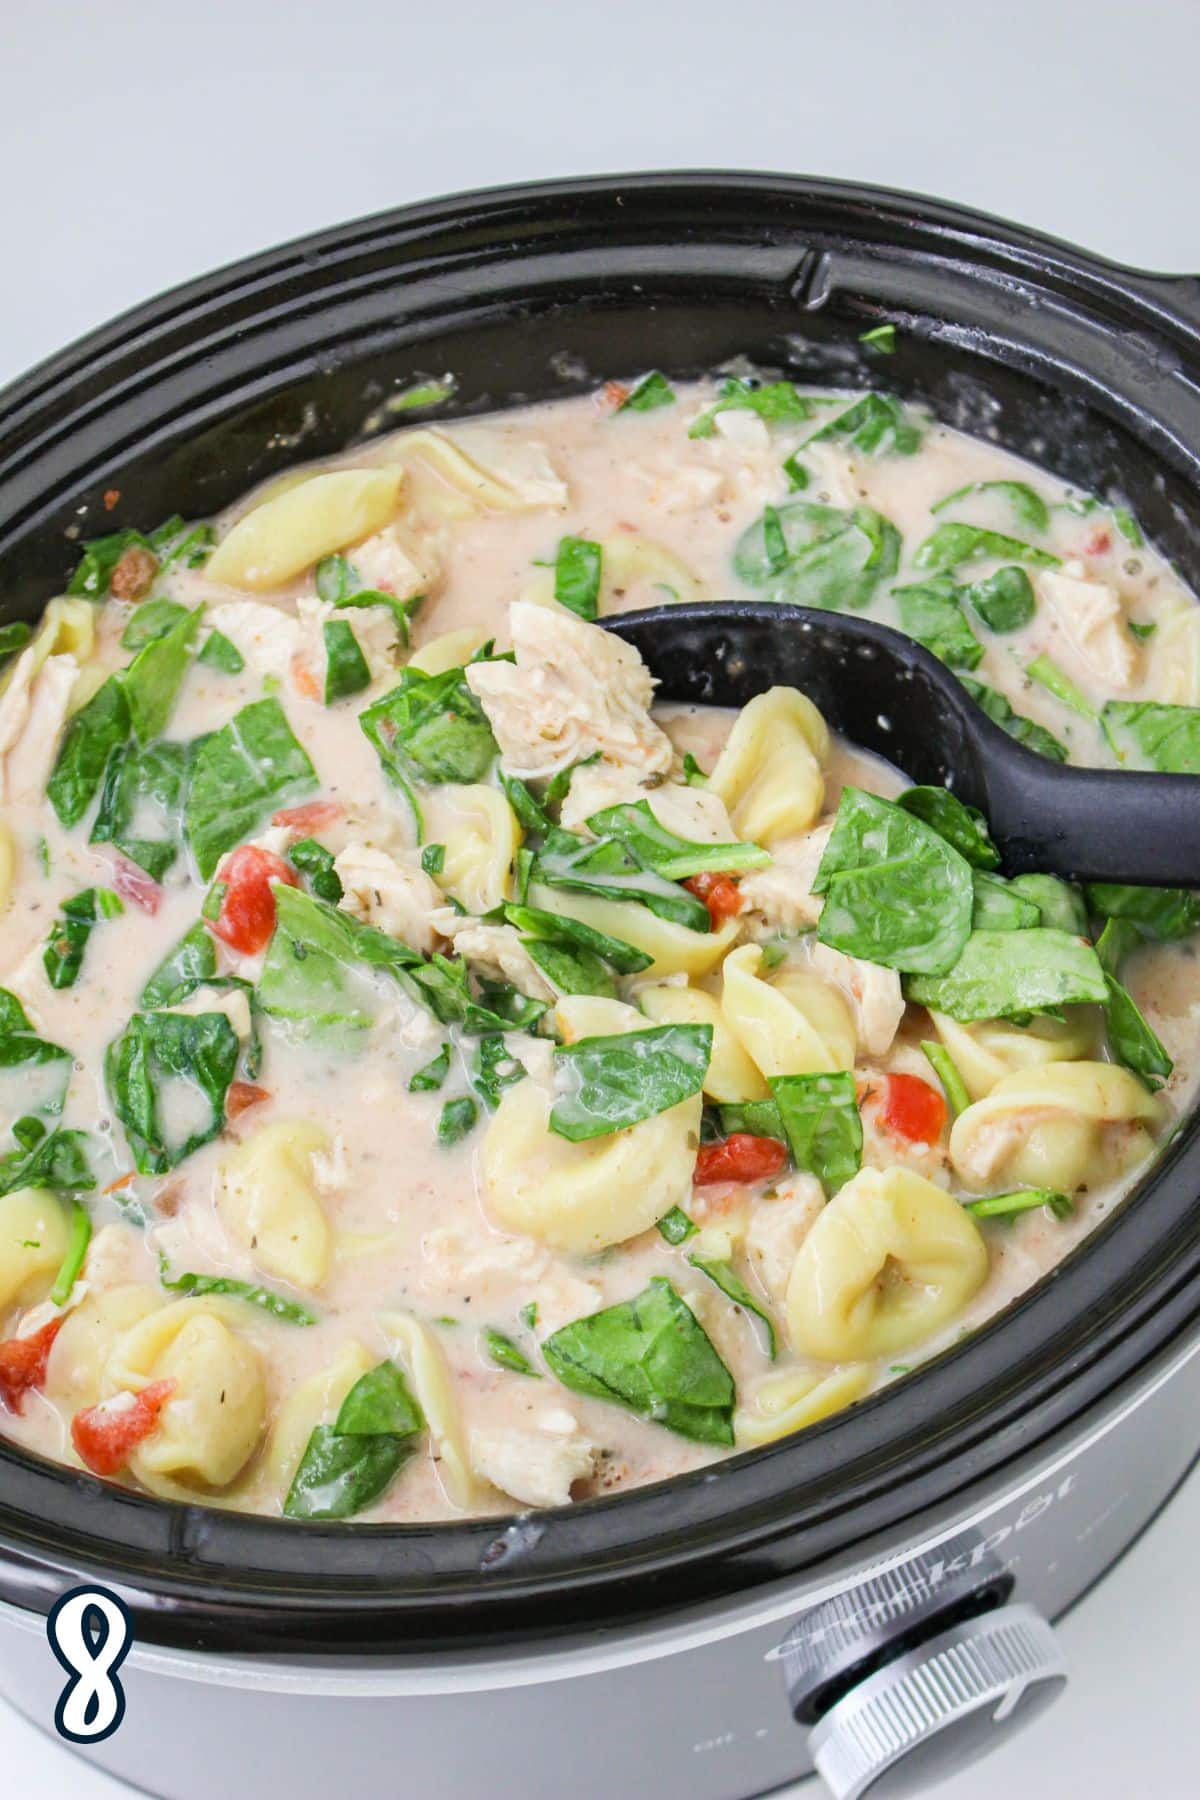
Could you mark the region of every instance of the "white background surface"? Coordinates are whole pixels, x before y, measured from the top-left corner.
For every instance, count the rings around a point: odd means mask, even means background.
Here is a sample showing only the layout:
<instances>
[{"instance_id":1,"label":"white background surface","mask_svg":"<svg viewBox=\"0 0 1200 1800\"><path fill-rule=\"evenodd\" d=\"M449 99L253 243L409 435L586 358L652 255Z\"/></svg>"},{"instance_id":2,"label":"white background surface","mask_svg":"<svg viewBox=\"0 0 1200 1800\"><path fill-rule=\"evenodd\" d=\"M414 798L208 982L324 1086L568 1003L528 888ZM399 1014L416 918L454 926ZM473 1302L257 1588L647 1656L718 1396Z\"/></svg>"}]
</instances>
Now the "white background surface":
<instances>
[{"instance_id":1,"label":"white background surface","mask_svg":"<svg viewBox=\"0 0 1200 1800\"><path fill-rule=\"evenodd\" d=\"M1074 238L1121 261L1200 273L1200 206L1196 206L1198 0L953 0L738 0L610 0L412 6L411 0L214 0L189 8L170 0L0 0L0 382L101 320L170 284L293 235L407 200L502 181L637 167L770 167L857 178L944 195ZM1150 1534L1062 1627L1075 1676L1067 1696L1046 1720L991 1761L938 1791L950 1800L1008 1800L1084 1791L1089 1800L1172 1799L1196 1792L1196 1673L1200 1660L1200 1481L1194 1479ZM0 1705L0 1791L29 1800L117 1800L123 1789L79 1765Z\"/></svg>"}]
</instances>

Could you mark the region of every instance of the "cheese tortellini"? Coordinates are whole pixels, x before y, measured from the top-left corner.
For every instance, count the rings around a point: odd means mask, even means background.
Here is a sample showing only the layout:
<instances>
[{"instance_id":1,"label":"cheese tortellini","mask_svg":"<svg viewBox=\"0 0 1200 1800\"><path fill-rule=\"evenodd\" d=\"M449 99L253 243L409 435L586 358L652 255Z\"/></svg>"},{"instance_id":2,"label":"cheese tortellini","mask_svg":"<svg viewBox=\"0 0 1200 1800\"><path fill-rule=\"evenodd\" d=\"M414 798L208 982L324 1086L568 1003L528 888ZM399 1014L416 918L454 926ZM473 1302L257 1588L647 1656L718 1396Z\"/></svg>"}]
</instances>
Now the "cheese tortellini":
<instances>
[{"instance_id":1,"label":"cheese tortellini","mask_svg":"<svg viewBox=\"0 0 1200 1800\"><path fill-rule=\"evenodd\" d=\"M450 784L433 790L422 799L427 839L445 847L438 883L473 916L482 916L512 897L513 863L524 834L512 808L500 789L480 784Z\"/></svg>"},{"instance_id":2,"label":"cheese tortellini","mask_svg":"<svg viewBox=\"0 0 1200 1800\"><path fill-rule=\"evenodd\" d=\"M252 591L269 591L296 577L325 556L348 548L380 530L394 518L400 506L402 473L395 469L333 469L273 492L272 496L243 515L217 546L206 566L209 580Z\"/></svg>"},{"instance_id":3,"label":"cheese tortellini","mask_svg":"<svg viewBox=\"0 0 1200 1800\"><path fill-rule=\"evenodd\" d=\"M721 1007L730 1031L764 1077L853 1069L856 1036L853 1016L841 990L808 971L784 966L769 980L762 975L763 952L759 946L746 944L731 953L724 962Z\"/></svg>"},{"instance_id":4,"label":"cheese tortellini","mask_svg":"<svg viewBox=\"0 0 1200 1800\"><path fill-rule=\"evenodd\" d=\"M389 1342L389 1349L403 1367L425 1419L433 1443L438 1475L451 1503L464 1511L476 1504L478 1484L473 1474L466 1433L454 1384L447 1362L431 1331L409 1313L389 1312L378 1321Z\"/></svg>"},{"instance_id":5,"label":"cheese tortellini","mask_svg":"<svg viewBox=\"0 0 1200 1800\"><path fill-rule=\"evenodd\" d=\"M727 919L718 931L698 932L659 917L640 905L545 887L535 881L530 888L529 905L546 910L556 911L634 946L653 958L645 973L647 979L661 979L674 974L686 974L695 978L713 971L738 939L741 928L738 918Z\"/></svg>"},{"instance_id":6,"label":"cheese tortellini","mask_svg":"<svg viewBox=\"0 0 1200 1800\"><path fill-rule=\"evenodd\" d=\"M930 1013L938 1034L958 1070L973 1101L987 1096L1005 1076L1051 1063L1086 1058L1093 1052L1096 1039L1096 1025L1086 1008L1073 1008L1062 1021L1043 1015L1024 1027L1003 1019L965 1025L939 1013Z\"/></svg>"},{"instance_id":7,"label":"cheese tortellini","mask_svg":"<svg viewBox=\"0 0 1200 1800\"><path fill-rule=\"evenodd\" d=\"M751 700L741 709L710 778L708 787L726 804L739 838L767 846L779 840L808 830L819 818L824 798L824 768L829 759L830 742L827 727L815 705L795 688L775 687Z\"/></svg>"},{"instance_id":8,"label":"cheese tortellini","mask_svg":"<svg viewBox=\"0 0 1200 1800\"><path fill-rule=\"evenodd\" d=\"M344 1400L357 1381L370 1370L375 1361L360 1342L352 1340L341 1345L328 1365L299 1385L282 1405L273 1424L263 1459L261 1485L280 1500L286 1497L313 1430L319 1426L333 1423Z\"/></svg>"},{"instance_id":9,"label":"cheese tortellini","mask_svg":"<svg viewBox=\"0 0 1200 1800\"><path fill-rule=\"evenodd\" d=\"M327 1275L332 1249L330 1228L316 1190L313 1158L331 1150L329 1133L313 1122L282 1119L259 1129L226 1158L220 1173L219 1209L229 1231L250 1251L260 1269L303 1289L316 1290Z\"/></svg>"},{"instance_id":10,"label":"cheese tortellini","mask_svg":"<svg viewBox=\"0 0 1200 1800\"><path fill-rule=\"evenodd\" d=\"M864 1169L843 1186L817 1219L801 1245L789 1280L786 1303L789 1333L796 1351L832 1363L889 1355L917 1345L951 1322L981 1287L989 1268L988 1250L978 1226L955 1198L922 1177L897 1165L886 1170Z\"/></svg>"},{"instance_id":11,"label":"cheese tortellini","mask_svg":"<svg viewBox=\"0 0 1200 1800\"><path fill-rule=\"evenodd\" d=\"M105 1369L116 1340L136 1324L167 1304L161 1292L147 1283L133 1282L90 1293L67 1314L56 1336L48 1359L45 1394L71 1414L100 1400Z\"/></svg>"},{"instance_id":12,"label":"cheese tortellini","mask_svg":"<svg viewBox=\"0 0 1200 1800\"><path fill-rule=\"evenodd\" d=\"M950 1160L958 1177L975 1190L1018 1187L1045 1188L1069 1194L1131 1168L1150 1154L1154 1144L1149 1129L1162 1121L1163 1106L1132 1073L1114 1064L1082 1061L1050 1063L1002 1077L985 1097L967 1108L956 1120L950 1138Z\"/></svg>"},{"instance_id":13,"label":"cheese tortellini","mask_svg":"<svg viewBox=\"0 0 1200 1800\"><path fill-rule=\"evenodd\" d=\"M707 598L705 586L687 564L662 544L637 535L625 533L604 538L600 541L601 561L597 614L602 617L637 606L661 605L666 601L693 602ZM522 599L537 604L556 605L554 574L550 572L539 574L522 595Z\"/></svg>"},{"instance_id":14,"label":"cheese tortellini","mask_svg":"<svg viewBox=\"0 0 1200 1800\"><path fill-rule=\"evenodd\" d=\"M55 1194L43 1188L25 1188L0 1196L0 1315L12 1304L29 1305L46 1297L69 1243L67 1209Z\"/></svg>"},{"instance_id":15,"label":"cheese tortellini","mask_svg":"<svg viewBox=\"0 0 1200 1800\"><path fill-rule=\"evenodd\" d=\"M697 988L661 985L642 988L638 995L639 1003L648 1018L657 1023L694 1023L711 1025L713 1032L713 1049L704 1083L703 1092L718 1103L748 1102L768 1098L769 1088L761 1073L731 1029L721 1005L712 994Z\"/></svg>"},{"instance_id":16,"label":"cheese tortellini","mask_svg":"<svg viewBox=\"0 0 1200 1800\"><path fill-rule=\"evenodd\" d=\"M734 1418L735 1441L739 1449L755 1448L792 1434L837 1413L863 1396L873 1383L870 1364L856 1363L832 1370L798 1367L769 1374L760 1380L746 1404L740 1407Z\"/></svg>"},{"instance_id":17,"label":"cheese tortellini","mask_svg":"<svg viewBox=\"0 0 1200 1800\"><path fill-rule=\"evenodd\" d=\"M170 1380L174 1386L160 1412L154 1430L130 1453L129 1468L152 1491L177 1496L191 1487L223 1490L240 1474L259 1444L266 1414L266 1386L260 1353L238 1327L247 1309L239 1303L207 1296L180 1300L150 1312L113 1341L105 1370L104 1385L109 1395L139 1391L153 1383Z\"/></svg>"},{"instance_id":18,"label":"cheese tortellini","mask_svg":"<svg viewBox=\"0 0 1200 1800\"><path fill-rule=\"evenodd\" d=\"M487 1128L482 1155L484 1189L491 1212L505 1229L535 1238L554 1249L578 1255L593 1254L651 1228L661 1216L688 1198L699 1138L702 1101L698 1094L623 1131L576 1143L560 1137L548 1127L554 1092L530 1077L507 1089ZM646 1020L636 1010L613 1001L577 996L559 1002L557 1013L565 1041L646 1028Z\"/></svg>"}]
</instances>

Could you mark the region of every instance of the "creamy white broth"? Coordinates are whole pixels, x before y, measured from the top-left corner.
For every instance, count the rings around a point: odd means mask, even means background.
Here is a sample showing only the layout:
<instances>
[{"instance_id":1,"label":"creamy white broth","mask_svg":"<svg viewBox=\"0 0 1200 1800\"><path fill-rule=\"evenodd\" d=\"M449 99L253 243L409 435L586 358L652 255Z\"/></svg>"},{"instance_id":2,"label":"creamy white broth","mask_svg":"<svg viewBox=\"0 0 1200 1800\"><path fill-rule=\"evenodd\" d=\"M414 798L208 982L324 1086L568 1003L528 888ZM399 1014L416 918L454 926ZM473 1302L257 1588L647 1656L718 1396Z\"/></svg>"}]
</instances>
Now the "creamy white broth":
<instances>
[{"instance_id":1,"label":"creamy white broth","mask_svg":"<svg viewBox=\"0 0 1200 1800\"><path fill-rule=\"evenodd\" d=\"M318 1317L313 1325L286 1324L241 1301L218 1302L212 1313L259 1354L265 1397L254 1447L231 1482L161 1482L156 1490L269 1513L280 1511L308 1432L287 1450L288 1401L351 1348L369 1369L391 1354L408 1371L433 1426L380 1498L353 1515L369 1521L445 1518L539 1502L522 1476L504 1489L505 1457L549 1453L564 1498L618 1490L704 1465L722 1452L558 1383L538 1359L540 1340L667 1277L693 1312L734 1380L742 1408L783 1370L830 1370L789 1348L780 1299L764 1290L740 1245L745 1217L796 1180L698 1187L688 1207L702 1233L734 1228L733 1253L759 1303L774 1315L782 1350L773 1370L754 1319L687 1262L695 1240L674 1248L652 1229L584 1258L498 1227L480 1170L487 1117L459 1143L439 1144L436 1127L446 1100L467 1095L471 1042L454 1039L449 1076L438 1091L409 1093L408 1082L453 1035L387 977L364 976L377 1016L364 1052L353 1057L297 1041L286 1022L263 1019L262 1098L169 1173L136 1176L102 1074L106 1047L133 1013L146 978L196 921L206 886L180 857L149 915L133 903L94 929L77 985L56 991L44 978L41 951L65 899L111 880L112 851L60 826L40 792L13 796L11 782L2 813L17 853L0 972L42 1038L68 1047L76 1060L63 1125L91 1132L94 1234L67 1312L125 1284L141 1284L163 1302L159 1270L227 1276L301 1298ZM428 592L413 627L413 654L450 631L474 634L457 647L460 660L487 636L509 645L508 605L526 595L554 604L551 562L568 534L605 547L604 610L749 593L730 562L737 541L764 511L791 498L782 466L814 425L767 427L749 411L724 416L729 433L690 439L686 428L717 391L703 383L657 411L614 417L606 394L536 407L446 432L486 469L515 469L535 501L509 511L477 506L397 434L324 467L407 466L398 540ZM1079 579L1116 590L1125 617L1155 630L1130 642L1121 688L1108 687L1066 615L1042 598L1030 625L1003 636L977 630L984 656L972 673L1053 733L1079 762L1112 759L1103 734L1026 675L1028 662L1046 653L1096 708L1112 697L1197 704L1188 661L1192 598L1149 546L1131 546L1105 506L1079 517L1063 484L987 444L932 425L916 455L864 458L828 441L801 454L811 483L797 498L835 506L871 505L894 523L904 544L899 572L877 592L871 612L896 622L889 588L920 580L913 552L941 519L929 509L957 487L1001 480L1030 482L1052 507L1042 543ZM312 832L334 854L359 845L403 859L416 843L411 813L358 724L358 714L397 682L385 622L376 612L347 612L373 667L369 688L325 707L312 569L262 590L216 582L205 569L172 568L153 591L206 609L246 658L240 675L191 664L166 734L188 743L273 691L317 770L316 796L339 803L343 815ZM231 1229L222 1171L238 1145L281 1120L309 1121L327 1134L313 1166L315 1196L332 1239L327 1274L308 1292L266 1268L254 1244ZM988 1275L954 1319L899 1352L870 1358L861 1393L933 1354L1035 1282L1109 1210L1139 1170L1112 1159L1111 1179L1089 1182L1066 1219L1039 1209L984 1228ZM1137 949L1121 976L1174 1061L1154 1130L1159 1139L1193 1099L1198 971L1191 942ZM885 1053L857 1056L866 1167L902 1166L958 1192L945 1145L901 1144L875 1117L880 1082L894 1072L937 1083L919 1045L932 1034L928 1016L912 1006ZM0 1416L5 1435L63 1461L77 1462L61 1354L52 1349L47 1382ZM465 1480L389 1318L399 1312L421 1321L447 1371L451 1432L470 1471ZM662 707L655 713L676 748L712 770L735 717L717 709ZM839 744L825 772L823 818L831 817L844 783L893 797L905 784L895 772ZM96 644L82 675L90 690L129 659L119 640L137 604L110 598L96 609ZM46 1281L0 1312L0 1335L28 1335L54 1317ZM387 525L360 548L369 585L386 589L398 565ZM482 1334L491 1328L514 1338L539 1378L495 1367ZM534 1078L547 1076L552 1043L515 1032L506 1044ZM1001 496L985 494L970 521L1023 538ZM263 960L218 946L221 973L256 982ZM790 931L782 967L809 968L809 937ZM283 852L289 835L270 828L267 812L252 839ZM452 785L426 795L432 820L454 807ZM747 940L779 937L778 924L754 918L742 926ZM473 1454L474 1434L510 1437ZM635 1004L647 977L620 984ZM1095 1057L1106 1056L1096 1008ZM218 523L222 537L248 507Z\"/></svg>"}]
</instances>

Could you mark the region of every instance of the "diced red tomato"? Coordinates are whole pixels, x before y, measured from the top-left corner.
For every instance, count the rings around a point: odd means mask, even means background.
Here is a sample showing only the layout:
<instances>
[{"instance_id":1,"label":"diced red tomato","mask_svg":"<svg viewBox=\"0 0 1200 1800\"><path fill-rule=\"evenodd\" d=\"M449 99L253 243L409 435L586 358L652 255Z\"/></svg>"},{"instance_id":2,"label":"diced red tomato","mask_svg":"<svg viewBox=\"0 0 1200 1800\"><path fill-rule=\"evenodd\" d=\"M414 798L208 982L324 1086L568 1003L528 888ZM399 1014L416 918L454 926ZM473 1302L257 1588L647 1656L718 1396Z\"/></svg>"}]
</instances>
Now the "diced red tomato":
<instances>
[{"instance_id":1,"label":"diced red tomato","mask_svg":"<svg viewBox=\"0 0 1200 1800\"><path fill-rule=\"evenodd\" d=\"M270 1092L266 1088L244 1081L234 1080L227 1089L225 1108L227 1120L236 1120L244 1112L270 1098Z\"/></svg>"},{"instance_id":2,"label":"diced red tomato","mask_svg":"<svg viewBox=\"0 0 1200 1800\"><path fill-rule=\"evenodd\" d=\"M770 1179L780 1174L787 1164L788 1154L784 1145L773 1138L744 1133L733 1133L725 1141L702 1146L698 1155L693 1179L696 1186L732 1181L747 1183Z\"/></svg>"},{"instance_id":3,"label":"diced red tomato","mask_svg":"<svg viewBox=\"0 0 1200 1800\"><path fill-rule=\"evenodd\" d=\"M254 954L264 949L275 929L276 906L271 884L277 882L298 886L296 871L279 856L255 846L246 845L235 851L219 873L225 888L219 913L212 927L216 935L241 954Z\"/></svg>"},{"instance_id":4,"label":"diced red tomato","mask_svg":"<svg viewBox=\"0 0 1200 1800\"><path fill-rule=\"evenodd\" d=\"M919 1077L904 1073L893 1073L886 1076L879 1117L884 1128L909 1141L932 1144L940 1138L947 1123L947 1108L943 1096L928 1083Z\"/></svg>"},{"instance_id":5,"label":"diced red tomato","mask_svg":"<svg viewBox=\"0 0 1200 1800\"><path fill-rule=\"evenodd\" d=\"M727 919L740 913L743 903L739 888L728 874L704 872L685 880L682 884L706 905L714 931L719 930Z\"/></svg>"},{"instance_id":6,"label":"diced red tomato","mask_svg":"<svg viewBox=\"0 0 1200 1800\"><path fill-rule=\"evenodd\" d=\"M301 655L292 658L291 673L292 684L299 695L305 698L316 701L321 699L321 686L316 675Z\"/></svg>"},{"instance_id":7,"label":"diced red tomato","mask_svg":"<svg viewBox=\"0 0 1200 1800\"><path fill-rule=\"evenodd\" d=\"M150 1384L135 1395L124 1393L77 1412L71 1426L72 1442L82 1462L97 1475L108 1476L116 1473L125 1466L131 1452L153 1432L162 1408L176 1387L173 1380L163 1380Z\"/></svg>"},{"instance_id":8,"label":"diced red tomato","mask_svg":"<svg viewBox=\"0 0 1200 1800\"><path fill-rule=\"evenodd\" d=\"M120 897L152 915L157 912L163 896L163 888L135 863L119 855L112 860L112 886Z\"/></svg>"},{"instance_id":9,"label":"diced red tomato","mask_svg":"<svg viewBox=\"0 0 1200 1800\"><path fill-rule=\"evenodd\" d=\"M1112 546L1111 533L1105 528L1098 528L1089 538L1084 547L1084 555L1100 555L1109 552Z\"/></svg>"},{"instance_id":10,"label":"diced red tomato","mask_svg":"<svg viewBox=\"0 0 1200 1800\"><path fill-rule=\"evenodd\" d=\"M605 382L603 390L603 397L608 406L615 411L628 399L631 390L623 384L615 380L610 380Z\"/></svg>"},{"instance_id":11,"label":"diced red tomato","mask_svg":"<svg viewBox=\"0 0 1200 1800\"><path fill-rule=\"evenodd\" d=\"M293 832L299 837L307 835L336 823L343 816L343 808L340 802L326 799L316 800L276 812L272 817L271 825Z\"/></svg>"},{"instance_id":12,"label":"diced red tomato","mask_svg":"<svg viewBox=\"0 0 1200 1800\"><path fill-rule=\"evenodd\" d=\"M60 1316L52 1319L35 1333L0 1342L0 1400L12 1412L21 1413L25 1393L31 1389L40 1388L44 1382L49 1353L64 1319Z\"/></svg>"}]
</instances>

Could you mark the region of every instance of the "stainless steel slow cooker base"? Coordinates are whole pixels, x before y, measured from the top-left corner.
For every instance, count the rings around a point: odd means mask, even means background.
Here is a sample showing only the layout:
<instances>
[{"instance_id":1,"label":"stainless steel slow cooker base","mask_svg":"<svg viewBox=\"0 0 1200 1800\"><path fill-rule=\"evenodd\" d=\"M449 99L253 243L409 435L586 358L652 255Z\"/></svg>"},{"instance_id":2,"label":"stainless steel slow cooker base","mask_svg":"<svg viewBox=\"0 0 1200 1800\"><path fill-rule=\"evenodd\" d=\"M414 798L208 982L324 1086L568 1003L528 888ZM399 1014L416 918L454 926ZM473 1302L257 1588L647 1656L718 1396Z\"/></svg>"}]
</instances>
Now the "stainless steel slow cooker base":
<instances>
[{"instance_id":1,"label":"stainless steel slow cooker base","mask_svg":"<svg viewBox=\"0 0 1200 1800\"><path fill-rule=\"evenodd\" d=\"M893 1597L914 1593L934 1620L942 1596L969 1636L972 1617L956 1600L973 1586L983 1621L997 1602L1020 1602L1050 1620L1071 1606L1135 1540L1194 1462L1199 1338L1097 1410L1057 1451L1016 1467L1000 1498L969 1496L943 1516L909 1520L846 1566L623 1630L583 1633L543 1652L498 1649L412 1658L306 1658L300 1642L293 1657L250 1658L134 1646L121 1670L128 1710L116 1735L79 1753L106 1771L168 1800L206 1800L225 1792L319 1800L335 1794L432 1792L441 1800L560 1800L564 1792L589 1800L653 1790L664 1800L748 1800L813 1772L808 1730L792 1716L798 1643L805 1671L841 1672L845 1633L830 1630L831 1600L888 1669L905 1657L904 1616ZM38 1615L0 1605L0 1691L35 1723L49 1730L63 1679ZM963 1758L962 1742L933 1743L922 1773L930 1783ZM1004 1734L1006 1721L989 1717L982 1741Z\"/></svg>"},{"instance_id":2,"label":"stainless steel slow cooker base","mask_svg":"<svg viewBox=\"0 0 1200 1800\"><path fill-rule=\"evenodd\" d=\"M63 1676L46 1643L44 1618L66 1588L98 1581L127 1601L139 1638L121 1672L129 1707L117 1733L84 1755L170 1800L430 1791L442 1800L654 1792L664 1800L743 1800L809 1772L813 1748L843 1797L897 1795L914 1767L923 1781L1029 1715L1062 1678L1042 1621L1070 1606L1137 1535L1186 1471L1198 1444L1194 1347L1200 1339L1200 1120L1190 1119L1121 1206L1044 1282L905 1380L795 1437L665 1483L524 1519L407 1527L305 1526L156 1501L0 1444L0 1691L49 1729ZM1096 493L1123 499L1187 581L1200 590L1200 281L1130 271L980 214L878 190L784 176L679 174L604 178L459 197L340 227L194 282L116 321L0 394L0 615L32 619L64 583L83 534L214 512L296 459L341 450L408 382L452 368L459 384L446 417L560 396L655 366L682 378L741 356L802 381L882 385ZM899 325L894 355L867 363L859 339L886 318Z\"/></svg>"}]
</instances>

